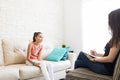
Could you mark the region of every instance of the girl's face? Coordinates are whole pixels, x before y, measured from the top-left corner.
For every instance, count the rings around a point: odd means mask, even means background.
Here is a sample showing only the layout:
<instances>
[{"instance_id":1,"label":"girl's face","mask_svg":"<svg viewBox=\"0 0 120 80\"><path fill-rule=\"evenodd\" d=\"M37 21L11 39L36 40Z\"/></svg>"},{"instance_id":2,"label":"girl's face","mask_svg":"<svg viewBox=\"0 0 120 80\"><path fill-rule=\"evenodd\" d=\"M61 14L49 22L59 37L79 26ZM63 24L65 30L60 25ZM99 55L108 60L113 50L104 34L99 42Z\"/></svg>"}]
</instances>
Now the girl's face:
<instances>
[{"instance_id":1,"label":"girl's face","mask_svg":"<svg viewBox=\"0 0 120 80\"><path fill-rule=\"evenodd\" d=\"M35 36L36 42L40 43L41 41L42 43L43 38L42 34L38 34L36 38Z\"/></svg>"}]
</instances>

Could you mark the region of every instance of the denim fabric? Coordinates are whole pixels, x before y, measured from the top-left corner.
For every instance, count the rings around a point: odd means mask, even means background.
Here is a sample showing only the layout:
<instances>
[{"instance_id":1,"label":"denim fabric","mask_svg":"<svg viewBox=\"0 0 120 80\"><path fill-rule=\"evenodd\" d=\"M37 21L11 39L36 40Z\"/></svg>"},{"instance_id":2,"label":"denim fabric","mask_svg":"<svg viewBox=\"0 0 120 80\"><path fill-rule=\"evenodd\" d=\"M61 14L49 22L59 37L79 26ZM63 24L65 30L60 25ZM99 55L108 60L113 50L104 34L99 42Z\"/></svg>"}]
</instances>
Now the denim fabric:
<instances>
[{"instance_id":1,"label":"denim fabric","mask_svg":"<svg viewBox=\"0 0 120 80\"><path fill-rule=\"evenodd\" d=\"M88 59L84 54L83 52L80 52L78 57L76 61L75 62L75 69L78 68L82 67L90 69L92 71L100 74L111 75L107 70L104 65L103 63L97 62L93 62Z\"/></svg>"}]
</instances>

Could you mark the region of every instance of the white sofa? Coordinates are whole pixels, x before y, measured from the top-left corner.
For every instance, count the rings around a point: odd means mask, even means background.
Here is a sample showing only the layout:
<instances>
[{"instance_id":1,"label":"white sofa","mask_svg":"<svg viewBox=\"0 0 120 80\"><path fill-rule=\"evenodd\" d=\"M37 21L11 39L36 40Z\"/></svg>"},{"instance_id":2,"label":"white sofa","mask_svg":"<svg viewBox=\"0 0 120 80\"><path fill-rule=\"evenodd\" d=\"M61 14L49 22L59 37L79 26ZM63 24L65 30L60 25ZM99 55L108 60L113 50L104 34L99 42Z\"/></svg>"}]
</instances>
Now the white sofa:
<instances>
[{"instance_id":1,"label":"white sofa","mask_svg":"<svg viewBox=\"0 0 120 80\"><path fill-rule=\"evenodd\" d=\"M42 80L42 79L44 80L40 68L33 66L29 66L25 64L26 58L26 54L27 46L29 42L29 41L24 39L18 38L5 38L0 40L0 80ZM65 77L66 75L66 70L68 69L72 69L74 68L74 64L75 58L76 57L75 53L69 53L68 55L68 59L65 61L61 61L57 62L49 61L48 62L52 63L54 71L55 80L58 80ZM46 44L42 44L44 45L44 48L42 54L42 59L43 57L44 61L49 52L54 48L52 48Z\"/></svg>"}]
</instances>

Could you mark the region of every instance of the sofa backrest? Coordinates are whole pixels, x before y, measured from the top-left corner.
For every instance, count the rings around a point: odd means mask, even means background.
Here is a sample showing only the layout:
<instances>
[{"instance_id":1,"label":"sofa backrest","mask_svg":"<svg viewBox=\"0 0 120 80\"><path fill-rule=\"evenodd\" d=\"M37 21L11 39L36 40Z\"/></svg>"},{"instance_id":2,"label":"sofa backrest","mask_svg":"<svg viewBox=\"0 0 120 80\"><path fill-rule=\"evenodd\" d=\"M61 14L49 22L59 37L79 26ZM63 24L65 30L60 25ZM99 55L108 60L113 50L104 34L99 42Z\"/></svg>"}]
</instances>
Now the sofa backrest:
<instances>
[{"instance_id":1,"label":"sofa backrest","mask_svg":"<svg viewBox=\"0 0 120 80\"><path fill-rule=\"evenodd\" d=\"M10 38L4 38L0 40L0 67L2 65L17 64L21 64L26 62L27 50L27 49L29 42L32 42L30 40L21 38L19 37L12 37ZM41 55L42 59L46 59L47 55L53 50L54 46L50 41L43 41L42 45L43 43L43 47L42 54Z\"/></svg>"},{"instance_id":2,"label":"sofa backrest","mask_svg":"<svg viewBox=\"0 0 120 80\"><path fill-rule=\"evenodd\" d=\"M113 80L120 80L120 53L119 53L117 61L115 67L113 76Z\"/></svg>"},{"instance_id":3,"label":"sofa backrest","mask_svg":"<svg viewBox=\"0 0 120 80\"><path fill-rule=\"evenodd\" d=\"M2 39L2 43L4 58L4 65L15 64L25 63L26 57L27 46L29 42L30 41L24 40L26 39L16 38L5 38L7 39Z\"/></svg>"},{"instance_id":4,"label":"sofa backrest","mask_svg":"<svg viewBox=\"0 0 120 80\"><path fill-rule=\"evenodd\" d=\"M51 42L43 42L43 49L41 55L42 59L46 59L46 58L51 51L53 50L54 46Z\"/></svg>"},{"instance_id":5,"label":"sofa backrest","mask_svg":"<svg viewBox=\"0 0 120 80\"><path fill-rule=\"evenodd\" d=\"M16 37L13 38L13 37L9 38L4 38L0 40L0 67L1 65L5 65L16 64L25 63L27 55L27 49L29 42L32 42L30 40ZM42 53L41 55L42 59L46 59L47 55L53 50L54 46L50 41L43 41L42 46L43 44L43 48Z\"/></svg>"},{"instance_id":6,"label":"sofa backrest","mask_svg":"<svg viewBox=\"0 0 120 80\"><path fill-rule=\"evenodd\" d=\"M2 41L0 39L0 66L3 66L4 64L4 59L2 46Z\"/></svg>"}]
</instances>

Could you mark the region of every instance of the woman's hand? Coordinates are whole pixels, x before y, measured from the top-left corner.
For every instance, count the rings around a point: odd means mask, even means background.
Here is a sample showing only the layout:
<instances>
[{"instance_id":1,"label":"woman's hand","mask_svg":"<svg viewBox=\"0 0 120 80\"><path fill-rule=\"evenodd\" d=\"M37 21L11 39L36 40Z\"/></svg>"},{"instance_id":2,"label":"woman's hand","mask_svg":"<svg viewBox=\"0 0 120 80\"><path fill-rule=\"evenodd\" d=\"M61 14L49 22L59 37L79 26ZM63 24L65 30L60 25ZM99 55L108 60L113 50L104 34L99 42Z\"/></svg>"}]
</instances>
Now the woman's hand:
<instances>
[{"instance_id":1,"label":"woman's hand","mask_svg":"<svg viewBox=\"0 0 120 80\"><path fill-rule=\"evenodd\" d=\"M87 58L91 61L95 62L95 58L90 56L91 55L85 54Z\"/></svg>"},{"instance_id":2,"label":"woman's hand","mask_svg":"<svg viewBox=\"0 0 120 80\"><path fill-rule=\"evenodd\" d=\"M90 58L89 60L93 62L95 62L95 58Z\"/></svg>"},{"instance_id":3,"label":"woman's hand","mask_svg":"<svg viewBox=\"0 0 120 80\"><path fill-rule=\"evenodd\" d=\"M98 53L94 50L90 50L90 52L91 54L96 56L97 54Z\"/></svg>"}]
</instances>

